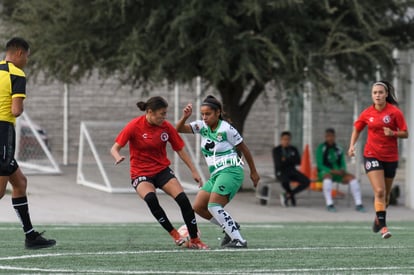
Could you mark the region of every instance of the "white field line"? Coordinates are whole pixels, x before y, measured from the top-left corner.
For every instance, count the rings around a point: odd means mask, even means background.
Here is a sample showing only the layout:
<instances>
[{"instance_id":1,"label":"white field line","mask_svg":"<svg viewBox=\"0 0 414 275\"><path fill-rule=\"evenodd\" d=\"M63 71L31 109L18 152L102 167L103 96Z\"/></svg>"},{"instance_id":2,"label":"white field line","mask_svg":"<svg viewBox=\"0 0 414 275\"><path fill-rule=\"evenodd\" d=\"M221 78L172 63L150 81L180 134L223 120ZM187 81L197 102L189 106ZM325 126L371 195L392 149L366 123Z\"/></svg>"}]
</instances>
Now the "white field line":
<instances>
[{"instance_id":1,"label":"white field line","mask_svg":"<svg viewBox=\"0 0 414 275\"><path fill-rule=\"evenodd\" d=\"M276 229L290 228L293 229L345 229L350 230L371 228L371 223L367 223L367 225L346 225L324 224L307 225L305 224L248 224L242 224L242 228L253 228ZM74 224L47 226L47 230L89 230L87 229L95 230L98 228L106 230L118 229L122 227L139 227L152 228L159 227L159 224L155 223L138 223L136 224L133 223L129 224ZM0 227L0 231L11 231L16 230L19 226L12 226L8 227ZM408 227L396 226L388 226L393 230L408 230ZM203 223L199 223L199 227L203 227ZM208 224L209 227L214 225Z\"/></svg>"},{"instance_id":2,"label":"white field line","mask_svg":"<svg viewBox=\"0 0 414 275\"><path fill-rule=\"evenodd\" d=\"M332 272L352 272L361 271L378 272L382 271L384 272L404 270L414 270L413 266L405 267L398 266L380 267L361 267L339 268L300 268L278 269L257 269L249 270L245 268L241 270L236 270L234 269L223 272L207 271L190 271L186 270L180 271L176 271L146 270L109 270L87 269L80 270L68 269L61 269L53 268L49 269L45 268L28 268L9 266L4 266L0 265L0 270L34 272L73 273L91 274L93 273L102 274L117 274L121 272L123 274L194 274L207 275L230 274L275 274L279 273L283 274L288 273L304 273L315 272L319 273Z\"/></svg>"},{"instance_id":3,"label":"white field line","mask_svg":"<svg viewBox=\"0 0 414 275\"><path fill-rule=\"evenodd\" d=\"M389 249L403 249L407 247L395 246L371 246L351 247L337 246L335 247L298 247L276 248L238 249L225 249L197 250L188 250L184 249L174 250L151 250L133 251L129 251L87 252L79 252L57 253L51 253L28 255L14 256L0 257L0 261L8 261L28 259L43 258L83 256L97 256L104 255L102 256L111 255L111 256L118 255L128 255L151 254L174 253L185 253L189 252L208 253L223 253L221 254L232 253L258 252L271 251L313 251L324 250L322 251L330 250L328 251L337 250L352 250Z\"/></svg>"}]
</instances>

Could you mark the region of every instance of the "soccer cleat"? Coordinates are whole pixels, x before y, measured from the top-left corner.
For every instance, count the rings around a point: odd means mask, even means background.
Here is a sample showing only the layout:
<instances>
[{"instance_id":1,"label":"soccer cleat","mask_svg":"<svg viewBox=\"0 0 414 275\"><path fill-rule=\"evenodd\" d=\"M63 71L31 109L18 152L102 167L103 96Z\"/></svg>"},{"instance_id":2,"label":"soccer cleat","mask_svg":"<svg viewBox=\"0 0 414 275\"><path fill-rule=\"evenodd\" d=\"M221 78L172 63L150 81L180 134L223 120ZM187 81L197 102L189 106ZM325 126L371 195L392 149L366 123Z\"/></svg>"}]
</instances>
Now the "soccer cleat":
<instances>
[{"instance_id":1,"label":"soccer cleat","mask_svg":"<svg viewBox=\"0 0 414 275\"><path fill-rule=\"evenodd\" d=\"M231 241L230 242L223 246L223 248L247 248L247 241L243 241L236 239L235 239Z\"/></svg>"},{"instance_id":2,"label":"soccer cleat","mask_svg":"<svg viewBox=\"0 0 414 275\"><path fill-rule=\"evenodd\" d=\"M332 213L336 212L337 212L337 211L334 205L332 204L330 205L329 205L326 207L328 212L334 212Z\"/></svg>"},{"instance_id":3,"label":"soccer cleat","mask_svg":"<svg viewBox=\"0 0 414 275\"><path fill-rule=\"evenodd\" d=\"M286 193L281 193L280 196L280 202L282 207L288 207L288 199Z\"/></svg>"},{"instance_id":4,"label":"soccer cleat","mask_svg":"<svg viewBox=\"0 0 414 275\"><path fill-rule=\"evenodd\" d=\"M231 237L226 233L225 232L224 230L223 232L225 235L221 243L222 248L224 246L231 241ZM240 226L237 222L235 223L237 230L240 230Z\"/></svg>"},{"instance_id":5,"label":"soccer cleat","mask_svg":"<svg viewBox=\"0 0 414 275\"><path fill-rule=\"evenodd\" d=\"M355 209L357 212L365 213L366 211L366 210L362 204L358 205L355 207Z\"/></svg>"},{"instance_id":6,"label":"soccer cleat","mask_svg":"<svg viewBox=\"0 0 414 275\"><path fill-rule=\"evenodd\" d=\"M383 239L387 239L391 237L393 235L388 231L387 226L386 228L385 226L381 228L381 236Z\"/></svg>"},{"instance_id":7,"label":"soccer cleat","mask_svg":"<svg viewBox=\"0 0 414 275\"><path fill-rule=\"evenodd\" d=\"M189 242L187 247L190 249L195 249L206 250L210 248L206 245L206 244L202 242L200 238L196 237L198 238L191 239Z\"/></svg>"},{"instance_id":8,"label":"soccer cleat","mask_svg":"<svg viewBox=\"0 0 414 275\"><path fill-rule=\"evenodd\" d=\"M174 229L169 233L172 238L173 238L176 245L179 246L183 245L187 240L185 239L187 238L183 238L176 229Z\"/></svg>"},{"instance_id":9,"label":"soccer cleat","mask_svg":"<svg viewBox=\"0 0 414 275\"><path fill-rule=\"evenodd\" d=\"M40 232L34 232L34 236L36 236L32 239L30 239L26 238L25 243L26 250L27 249L38 249L51 247L55 245L56 243L56 241L52 239L46 239L42 236L44 232L38 233Z\"/></svg>"},{"instance_id":10,"label":"soccer cleat","mask_svg":"<svg viewBox=\"0 0 414 275\"><path fill-rule=\"evenodd\" d=\"M381 229L381 226L380 225L377 217L375 217L375 219L373 223L372 229L374 233L378 233Z\"/></svg>"}]
</instances>

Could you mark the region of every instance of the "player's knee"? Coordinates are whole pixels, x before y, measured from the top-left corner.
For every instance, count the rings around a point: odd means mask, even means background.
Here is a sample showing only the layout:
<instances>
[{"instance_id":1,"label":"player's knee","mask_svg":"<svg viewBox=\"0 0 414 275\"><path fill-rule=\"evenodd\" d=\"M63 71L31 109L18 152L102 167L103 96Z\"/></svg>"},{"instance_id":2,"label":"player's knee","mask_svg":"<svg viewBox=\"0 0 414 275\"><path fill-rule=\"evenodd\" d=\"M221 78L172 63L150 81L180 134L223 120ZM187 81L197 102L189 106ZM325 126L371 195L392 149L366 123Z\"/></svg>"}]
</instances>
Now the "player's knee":
<instances>
[{"instance_id":1,"label":"player's knee","mask_svg":"<svg viewBox=\"0 0 414 275\"><path fill-rule=\"evenodd\" d=\"M206 210L208 212L207 206L199 203L197 202L196 201L193 205L193 208L196 213L201 216L204 217L204 214Z\"/></svg>"}]
</instances>

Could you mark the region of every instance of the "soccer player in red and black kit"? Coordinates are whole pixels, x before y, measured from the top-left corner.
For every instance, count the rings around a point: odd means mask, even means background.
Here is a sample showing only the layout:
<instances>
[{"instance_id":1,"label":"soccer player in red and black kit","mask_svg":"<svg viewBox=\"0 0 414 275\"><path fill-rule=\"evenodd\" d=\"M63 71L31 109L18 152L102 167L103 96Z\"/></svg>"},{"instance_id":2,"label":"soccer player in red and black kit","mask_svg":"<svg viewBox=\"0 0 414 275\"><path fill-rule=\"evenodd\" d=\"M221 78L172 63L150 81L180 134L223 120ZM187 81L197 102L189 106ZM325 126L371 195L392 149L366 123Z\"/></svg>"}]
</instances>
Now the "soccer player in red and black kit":
<instances>
[{"instance_id":1,"label":"soccer player in red and black kit","mask_svg":"<svg viewBox=\"0 0 414 275\"><path fill-rule=\"evenodd\" d=\"M164 229L168 232L174 240L176 245L180 246L186 241L172 225L165 212L160 205L155 192L156 188L160 188L167 194L174 198L181 210L184 220L189 232L190 240L188 244L188 248L197 249L208 249L208 246L202 242L198 236L198 229L194 211L189 200L177 178L174 176L174 172L169 168L170 162L167 157L166 146L168 141L174 149L191 171L194 179L200 183L201 179L199 174L184 149L184 143L177 131L170 123L165 120L167 112L168 103L160 96L150 98L147 102L138 102L137 105L140 110L146 112L145 115L140 116L130 121L117 137L114 144L111 149L111 154L115 159L117 165L126 158L120 155L120 150L129 142L130 158L130 168L131 182L137 193L147 204L151 212Z\"/></svg>"},{"instance_id":2,"label":"soccer player in red and black kit","mask_svg":"<svg viewBox=\"0 0 414 275\"><path fill-rule=\"evenodd\" d=\"M367 126L368 128L368 135L366 144L364 150L364 160L366 172L374 192L374 205L376 213L376 217L373 226L373 231L376 233L381 231L381 236L385 239L391 237L391 233L388 231L386 223L386 209L389 203L390 193L398 164L398 138L408 138L408 131L406 122L402 112L398 108L394 93L394 88L388 81L380 81L373 84L371 93L373 104L362 112L359 117L355 122L353 132L351 136L350 145L348 154L353 157L355 153L355 145L361 131Z\"/></svg>"},{"instance_id":3,"label":"soccer player in red and black kit","mask_svg":"<svg viewBox=\"0 0 414 275\"><path fill-rule=\"evenodd\" d=\"M42 234L34 230L31 221L29 210L27 195L27 179L22 172L14 156L16 143L15 136L15 126L16 117L20 116L24 110L24 106L23 102L26 96L26 78L23 69L27 63L30 52L29 44L23 39L15 36L6 43L6 56L4 60L0 61L0 199L5 195L6 187L9 181L12 187L12 204L22 224L25 235L25 248L32 249L47 248L55 245L57 241L50 239L45 239Z\"/></svg>"}]
</instances>

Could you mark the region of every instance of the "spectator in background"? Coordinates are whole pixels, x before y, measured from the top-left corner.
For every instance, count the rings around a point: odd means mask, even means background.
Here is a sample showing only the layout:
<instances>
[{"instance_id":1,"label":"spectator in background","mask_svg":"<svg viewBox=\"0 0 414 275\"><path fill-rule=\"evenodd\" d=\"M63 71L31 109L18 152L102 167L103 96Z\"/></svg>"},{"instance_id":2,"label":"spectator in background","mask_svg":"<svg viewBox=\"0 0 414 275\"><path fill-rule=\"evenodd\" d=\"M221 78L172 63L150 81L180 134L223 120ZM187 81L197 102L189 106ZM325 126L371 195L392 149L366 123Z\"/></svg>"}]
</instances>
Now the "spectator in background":
<instances>
[{"instance_id":1,"label":"spectator in background","mask_svg":"<svg viewBox=\"0 0 414 275\"><path fill-rule=\"evenodd\" d=\"M282 207L287 207L290 200L292 206L296 206L296 202L295 195L309 187L310 182L309 178L296 169L296 166L300 164L301 160L300 155L296 147L295 147L290 144L291 140L291 133L288 131L283 131L280 137L280 143L277 147L273 148L272 153L274 164L275 174L276 178L280 181L283 188L285 192L281 194L281 198L280 199ZM292 191L291 187L291 182L293 181L297 182L298 184Z\"/></svg>"},{"instance_id":2,"label":"spectator in background","mask_svg":"<svg viewBox=\"0 0 414 275\"><path fill-rule=\"evenodd\" d=\"M325 141L318 146L316 152L316 159L319 179L323 184L323 191L326 202L326 207L329 212L336 212L332 197L332 190L333 182L337 182L345 184L350 184L350 188L356 205L356 211L361 212L366 212L366 211L362 203L362 199L359 182L354 176L347 171L344 151L342 147L336 144L335 140L336 138L334 128L328 128L325 132Z\"/></svg>"}]
</instances>

